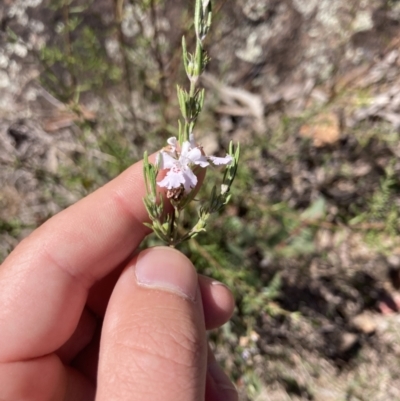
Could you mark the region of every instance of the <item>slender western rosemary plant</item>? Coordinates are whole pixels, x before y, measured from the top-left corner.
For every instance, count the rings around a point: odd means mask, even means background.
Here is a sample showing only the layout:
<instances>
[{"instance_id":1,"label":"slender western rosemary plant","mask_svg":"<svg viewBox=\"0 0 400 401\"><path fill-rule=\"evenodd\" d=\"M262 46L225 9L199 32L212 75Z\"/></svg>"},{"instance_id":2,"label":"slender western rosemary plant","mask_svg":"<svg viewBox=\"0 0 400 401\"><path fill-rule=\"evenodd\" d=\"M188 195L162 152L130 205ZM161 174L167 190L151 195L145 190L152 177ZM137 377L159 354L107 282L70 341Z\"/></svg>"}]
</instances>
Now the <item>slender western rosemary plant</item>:
<instances>
[{"instance_id":1,"label":"slender western rosemary plant","mask_svg":"<svg viewBox=\"0 0 400 401\"><path fill-rule=\"evenodd\" d=\"M239 155L239 145L235 149L231 141L226 157L205 156L201 145L196 142L194 130L198 117L203 107L205 94L205 90L199 86L199 79L209 61L209 57L203 46L204 41L210 29L212 18L212 5L210 0L196 0L194 18L194 25L196 37L196 45L194 53L188 52L185 39L182 39L183 61L186 73L190 83L188 91L178 85L177 92L182 118L179 122L179 136L169 138L166 146L159 152L155 164L151 163L146 152L144 156L144 174L147 194L143 200L152 223L144 223L153 230L157 236L169 246L173 247L205 230L207 221L211 214L220 211L230 198L230 188L234 180L238 165ZM198 177L205 177L201 170L206 168L211 164L224 166L222 183L218 189L215 184L206 201L202 202L198 214L198 221L190 230L184 231L182 227L182 212L189 202L193 200L201 184ZM159 172L164 172L161 181L159 176ZM172 207L167 206L168 200ZM165 188L164 192L160 188Z\"/></svg>"}]
</instances>

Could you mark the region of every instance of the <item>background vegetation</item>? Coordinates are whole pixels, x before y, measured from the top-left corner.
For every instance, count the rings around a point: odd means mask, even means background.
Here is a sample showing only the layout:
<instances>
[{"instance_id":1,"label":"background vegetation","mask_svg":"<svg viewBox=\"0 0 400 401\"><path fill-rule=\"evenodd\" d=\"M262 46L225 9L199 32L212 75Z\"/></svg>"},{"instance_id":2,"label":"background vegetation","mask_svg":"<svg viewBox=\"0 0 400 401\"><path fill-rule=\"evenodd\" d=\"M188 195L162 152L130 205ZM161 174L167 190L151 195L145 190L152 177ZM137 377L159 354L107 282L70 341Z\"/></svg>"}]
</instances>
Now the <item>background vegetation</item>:
<instances>
[{"instance_id":1,"label":"background vegetation","mask_svg":"<svg viewBox=\"0 0 400 401\"><path fill-rule=\"evenodd\" d=\"M223 152L230 140L241 141L243 152L232 200L223 215L213 220L207 232L181 247L201 272L215 277L233 288L237 306L232 322L209 334L219 359L236 383L244 400L377 400L400 399L399 338L398 300L396 290L400 285L399 200L400 58L400 10L399 1L267 1L215 0L215 21L206 45L212 60L202 84L207 88L205 109L196 128L199 140L210 153ZM0 88L4 94L0 103L0 255L4 259L18 241L49 217L104 184L142 157L144 150L155 151L164 145L165 139L177 133L178 107L174 85L185 83L180 48L181 35L192 41L192 3L179 0L46 0L5 2L0 7ZM144 247L158 243L154 237L147 238Z\"/></svg>"}]
</instances>

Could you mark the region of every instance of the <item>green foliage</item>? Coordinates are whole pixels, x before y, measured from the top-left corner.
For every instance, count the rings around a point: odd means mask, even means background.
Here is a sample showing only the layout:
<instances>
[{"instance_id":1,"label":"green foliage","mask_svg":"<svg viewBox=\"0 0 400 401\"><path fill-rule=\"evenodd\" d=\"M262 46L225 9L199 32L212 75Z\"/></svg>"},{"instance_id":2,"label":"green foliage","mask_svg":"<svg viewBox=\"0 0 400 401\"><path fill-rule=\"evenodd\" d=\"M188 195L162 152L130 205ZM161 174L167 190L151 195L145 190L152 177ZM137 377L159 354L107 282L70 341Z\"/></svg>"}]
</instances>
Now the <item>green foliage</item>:
<instances>
[{"instance_id":1,"label":"green foliage","mask_svg":"<svg viewBox=\"0 0 400 401\"><path fill-rule=\"evenodd\" d=\"M11 236L16 237L18 236L23 228L29 228L25 226L24 226L19 219L4 220L0 219L0 232L6 232L10 234Z\"/></svg>"},{"instance_id":2,"label":"green foliage","mask_svg":"<svg viewBox=\"0 0 400 401\"><path fill-rule=\"evenodd\" d=\"M54 44L48 44L42 48L39 54L39 58L45 70L41 77L43 84L59 98L65 100L77 100L82 92L98 90L104 87L105 83L120 82L122 75L121 68L108 58L103 45L100 40L98 32L86 24L83 14L90 5L73 7L74 0L58 0L52 2L50 6L55 11L60 10L63 14L63 22L58 24L55 28Z\"/></svg>"},{"instance_id":3,"label":"green foliage","mask_svg":"<svg viewBox=\"0 0 400 401\"><path fill-rule=\"evenodd\" d=\"M396 183L396 179L394 170L392 162L385 170L385 175L381 181L379 186L377 190L373 195L370 201L370 207L369 215L372 220L378 220L385 219L388 215L388 211L392 208L393 194L393 189Z\"/></svg>"},{"instance_id":4,"label":"green foliage","mask_svg":"<svg viewBox=\"0 0 400 401\"><path fill-rule=\"evenodd\" d=\"M59 97L63 99L76 99L79 94L91 90L97 90L102 88L105 82L110 81L118 82L121 78L121 72L120 68L114 65L110 64L102 50L101 46L95 32L90 27L83 27L78 40L74 41L71 45L71 52L66 54L65 50L57 46L47 46L42 48L40 55L40 59L46 69L47 74L43 76L43 83L47 86ZM66 82L59 79L60 74L59 69L68 75L70 81Z\"/></svg>"}]
</instances>

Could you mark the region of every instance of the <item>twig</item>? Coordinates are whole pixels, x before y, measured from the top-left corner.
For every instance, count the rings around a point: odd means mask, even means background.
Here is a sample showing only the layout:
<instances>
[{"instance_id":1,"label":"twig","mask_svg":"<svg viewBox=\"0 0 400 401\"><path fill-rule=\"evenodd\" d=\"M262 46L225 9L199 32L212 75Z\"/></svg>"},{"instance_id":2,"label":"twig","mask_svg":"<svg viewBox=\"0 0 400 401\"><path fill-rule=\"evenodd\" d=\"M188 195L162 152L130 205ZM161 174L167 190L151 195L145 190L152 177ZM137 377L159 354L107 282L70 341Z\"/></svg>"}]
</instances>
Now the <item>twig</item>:
<instances>
[{"instance_id":1,"label":"twig","mask_svg":"<svg viewBox=\"0 0 400 401\"><path fill-rule=\"evenodd\" d=\"M218 261L200 244L198 242L195 238L192 238L190 242L189 241L190 246L194 248L210 265L214 267L218 270L222 270L222 267Z\"/></svg>"},{"instance_id":2,"label":"twig","mask_svg":"<svg viewBox=\"0 0 400 401\"><path fill-rule=\"evenodd\" d=\"M157 12L155 2L155 0L150 0L150 9L151 21L153 26L154 32L154 45L153 50L155 59L157 63L160 76L160 84L162 100L162 113L165 123L166 121L166 106L168 101L169 95L166 76L166 70L162 54L160 40L160 36L157 18Z\"/></svg>"},{"instance_id":3,"label":"twig","mask_svg":"<svg viewBox=\"0 0 400 401\"><path fill-rule=\"evenodd\" d=\"M123 65L125 78L127 83L128 89L129 94L127 103L128 103L129 110L133 118L133 123L136 127L136 122L137 118L132 103L132 95L134 91L133 83L131 78L129 61L128 56L126 50L127 46L124 33L122 29L123 13L123 8L124 0L114 0L114 4L115 22L117 27L117 31L118 41L120 46L120 50L123 61Z\"/></svg>"},{"instance_id":4,"label":"twig","mask_svg":"<svg viewBox=\"0 0 400 401\"><path fill-rule=\"evenodd\" d=\"M65 47L67 58L67 63L69 72L71 77L72 85L72 93L70 93L68 97L75 97L77 90L78 85L76 76L73 67L71 60L73 56L71 39L69 25L70 27L70 4L68 0L64 0L62 11L63 13L63 18L65 27L64 34Z\"/></svg>"}]
</instances>

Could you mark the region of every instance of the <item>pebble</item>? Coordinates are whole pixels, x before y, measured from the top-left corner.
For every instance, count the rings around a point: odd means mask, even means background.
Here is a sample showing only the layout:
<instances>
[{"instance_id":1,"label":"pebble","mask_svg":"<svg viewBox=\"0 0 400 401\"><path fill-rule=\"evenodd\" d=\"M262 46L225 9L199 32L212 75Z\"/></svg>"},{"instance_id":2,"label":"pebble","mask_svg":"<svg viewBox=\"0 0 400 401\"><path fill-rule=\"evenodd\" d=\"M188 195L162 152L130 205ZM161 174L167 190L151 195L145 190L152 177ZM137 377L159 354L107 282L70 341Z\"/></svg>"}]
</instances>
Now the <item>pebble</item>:
<instances>
[{"instance_id":1,"label":"pebble","mask_svg":"<svg viewBox=\"0 0 400 401\"><path fill-rule=\"evenodd\" d=\"M352 324L354 328L363 333L368 335L373 334L376 330L377 326L371 315L366 313L363 313L356 316L352 319Z\"/></svg>"},{"instance_id":2,"label":"pebble","mask_svg":"<svg viewBox=\"0 0 400 401\"><path fill-rule=\"evenodd\" d=\"M342 334L340 343L339 348L340 353L345 353L351 350L358 342L358 335L353 333L347 332L346 332Z\"/></svg>"}]
</instances>

